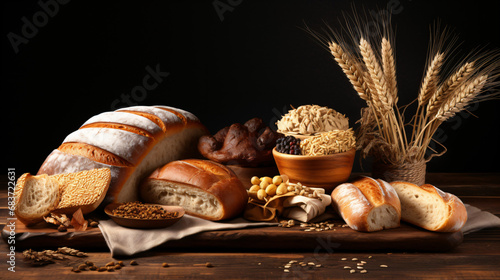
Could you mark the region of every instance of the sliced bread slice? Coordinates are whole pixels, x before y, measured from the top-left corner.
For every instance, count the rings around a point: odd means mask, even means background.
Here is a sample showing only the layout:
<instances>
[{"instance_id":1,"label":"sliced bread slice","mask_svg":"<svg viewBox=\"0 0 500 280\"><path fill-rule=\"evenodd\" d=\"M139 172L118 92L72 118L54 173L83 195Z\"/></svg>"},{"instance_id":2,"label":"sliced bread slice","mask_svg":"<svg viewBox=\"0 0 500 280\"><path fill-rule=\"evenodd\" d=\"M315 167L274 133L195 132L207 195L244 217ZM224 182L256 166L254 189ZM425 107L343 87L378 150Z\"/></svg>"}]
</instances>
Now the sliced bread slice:
<instances>
[{"instance_id":1,"label":"sliced bread slice","mask_svg":"<svg viewBox=\"0 0 500 280\"><path fill-rule=\"evenodd\" d=\"M55 179L45 174L34 176L28 173L25 173L17 181L15 192L16 196L16 205L15 212L18 219L26 225L32 225L37 223L43 221L43 217L47 215L57 207L60 199L59 182Z\"/></svg>"},{"instance_id":2,"label":"sliced bread slice","mask_svg":"<svg viewBox=\"0 0 500 280\"><path fill-rule=\"evenodd\" d=\"M109 168L101 168L97 169L94 169L72 173L54 175L48 176L55 179L60 183L60 190L61 196L60 201L55 211L56 213L72 214L81 207L83 215L84 214L90 213L98 207L105 197L111 181L111 173Z\"/></svg>"},{"instance_id":3,"label":"sliced bread slice","mask_svg":"<svg viewBox=\"0 0 500 280\"><path fill-rule=\"evenodd\" d=\"M455 232L460 230L464 225L467 220L467 214L465 206L459 198L452 194L444 192L434 186L427 184L420 186L406 182L391 182L398 195L401 203L402 220L431 231L444 232Z\"/></svg>"},{"instance_id":4,"label":"sliced bread slice","mask_svg":"<svg viewBox=\"0 0 500 280\"><path fill-rule=\"evenodd\" d=\"M70 215L80 208L83 214L90 213L98 207L105 197L111 181L111 171L107 168L100 168L77 172L49 176L45 174L33 176L28 173L23 174L18 180L15 188L16 206L15 212L18 219L28 226L43 221L43 217L48 216L51 212Z\"/></svg>"}]
</instances>

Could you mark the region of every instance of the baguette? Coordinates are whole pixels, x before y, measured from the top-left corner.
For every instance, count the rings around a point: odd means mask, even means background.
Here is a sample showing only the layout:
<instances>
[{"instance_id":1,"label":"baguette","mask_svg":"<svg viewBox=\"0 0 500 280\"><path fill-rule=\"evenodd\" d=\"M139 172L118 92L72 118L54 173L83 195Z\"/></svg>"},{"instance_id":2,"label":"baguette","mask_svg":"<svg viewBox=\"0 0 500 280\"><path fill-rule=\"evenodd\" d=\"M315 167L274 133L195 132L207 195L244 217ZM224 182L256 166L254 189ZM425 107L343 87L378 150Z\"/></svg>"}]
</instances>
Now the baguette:
<instances>
[{"instance_id":1,"label":"baguette","mask_svg":"<svg viewBox=\"0 0 500 280\"><path fill-rule=\"evenodd\" d=\"M370 232L399 227L401 215L401 206L397 195L393 187L385 181L379 179L377 180L368 177L364 177L351 183L345 183L338 186L332 191L332 205L351 228L358 231Z\"/></svg>"},{"instance_id":2,"label":"baguette","mask_svg":"<svg viewBox=\"0 0 500 280\"><path fill-rule=\"evenodd\" d=\"M173 161L154 171L143 183L140 188L142 200L146 202L167 205L174 205L181 206L185 209L186 213L209 220L222 220L232 218L241 214L247 204L248 196L246 189L241 182L232 171L223 165L209 160L201 160L192 159L186 160Z\"/></svg>"},{"instance_id":3,"label":"baguette","mask_svg":"<svg viewBox=\"0 0 500 280\"><path fill-rule=\"evenodd\" d=\"M452 194L444 192L434 186L429 184L425 184L421 186L406 182L392 182L391 184L396 191L401 201L402 213L402 220L431 231L444 232L455 232L460 230L465 224L467 220L467 212L465 206L459 198Z\"/></svg>"},{"instance_id":4,"label":"baguette","mask_svg":"<svg viewBox=\"0 0 500 280\"><path fill-rule=\"evenodd\" d=\"M208 134L207 130L193 114L183 110L166 106L136 106L119 109L113 112L107 112L94 116L87 121L76 131L68 135L60 146L49 155L39 169L38 174L47 174L51 175L76 172L98 168L108 168L111 173L111 182L105 199L106 203L113 202L125 202L138 200L137 188L142 179L149 175L152 171L168 162L179 159L198 156L196 147L199 138L203 135Z\"/></svg>"}]
</instances>

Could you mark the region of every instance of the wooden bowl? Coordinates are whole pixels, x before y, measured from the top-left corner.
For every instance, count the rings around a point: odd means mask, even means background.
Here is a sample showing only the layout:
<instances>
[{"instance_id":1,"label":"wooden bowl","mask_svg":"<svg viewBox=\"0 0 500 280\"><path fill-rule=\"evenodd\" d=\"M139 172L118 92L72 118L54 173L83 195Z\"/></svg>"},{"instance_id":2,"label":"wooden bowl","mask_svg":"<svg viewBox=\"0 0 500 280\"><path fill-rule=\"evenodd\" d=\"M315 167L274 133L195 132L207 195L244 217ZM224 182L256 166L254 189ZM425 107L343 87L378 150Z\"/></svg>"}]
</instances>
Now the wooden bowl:
<instances>
[{"instance_id":1,"label":"wooden bowl","mask_svg":"<svg viewBox=\"0 0 500 280\"><path fill-rule=\"evenodd\" d=\"M292 183L299 182L308 187L319 187L324 188L326 193L330 193L336 186L348 180L352 170L355 154L355 148L343 153L321 156L291 155L277 152L275 147L273 150L273 155L279 170L280 174L286 174Z\"/></svg>"},{"instance_id":2,"label":"wooden bowl","mask_svg":"<svg viewBox=\"0 0 500 280\"><path fill-rule=\"evenodd\" d=\"M114 209L123 204L124 203L111 203L105 207L104 212L110 217L119 225L126 227L133 228L145 229L164 228L173 225L183 217L185 213L185 211L182 207L178 206L170 206L155 204L145 204L148 205L157 205L163 208L168 212L178 212L178 216L174 218L162 219L148 219L130 218L126 218L114 215L112 213Z\"/></svg>"}]
</instances>

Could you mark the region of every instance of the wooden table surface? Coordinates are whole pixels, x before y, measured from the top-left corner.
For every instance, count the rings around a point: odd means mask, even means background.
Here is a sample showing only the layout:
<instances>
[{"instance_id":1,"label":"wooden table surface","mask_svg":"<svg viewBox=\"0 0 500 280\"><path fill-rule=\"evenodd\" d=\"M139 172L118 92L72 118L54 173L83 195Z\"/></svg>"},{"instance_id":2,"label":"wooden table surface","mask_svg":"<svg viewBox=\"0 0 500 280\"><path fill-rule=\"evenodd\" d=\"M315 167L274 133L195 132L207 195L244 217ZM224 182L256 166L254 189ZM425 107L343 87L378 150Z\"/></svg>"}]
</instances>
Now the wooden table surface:
<instances>
[{"instance_id":1,"label":"wooden table surface","mask_svg":"<svg viewBox=\"0 0 500 280\"><path fill-rule=\"evenodd\" d=\"M238 251L229 249L219 250L212 248L200 248L168 250L163 248L143 253L133 258L139 265L133 266L129 265L130 259L123 260L126 265L123 269L112 272L83 271L79 273L71 272L72 267L87 260L103 265L111 261L115 261L107 250L88 252L89 257L82 259L71 257L67 260L40 267L34 267L24 261L22 252L15 252L15 273L8 270L10 266L7 262L10 252L9 245L2 241L0 245L0 279L55 279L57 274L57 279L100 279L104 276L119 279L161 279L165 278L222 279L246 278L251 279L355 279L359 278L416 279L500 279L500 228L492 228L465 235L463 243L451 251L438 253L404 252L382 250L376 251L340 251L330 248L321 251L313 250L294 250L294 244L289 244L289 250L253 250ZM433 173L427 175L427 182L434 184L444 190L456 194L466 203L500 216L500 173L470 174ZM0 180L3 187L0 197L0 224L2 228L7 222L8 213L7 186L7 179L4 175ZM290 268L288 273L284 272L284 266L291 260L321 264L321 267L313 268L294 265ZM359 261L365 261L364 268L368 273L361 274L358 270L351 274L344 266L356 267ZM169 263L169 267L161 267L164 262ZM206 267L208 261L214 267Z\"/></svg>"}]
</instances>

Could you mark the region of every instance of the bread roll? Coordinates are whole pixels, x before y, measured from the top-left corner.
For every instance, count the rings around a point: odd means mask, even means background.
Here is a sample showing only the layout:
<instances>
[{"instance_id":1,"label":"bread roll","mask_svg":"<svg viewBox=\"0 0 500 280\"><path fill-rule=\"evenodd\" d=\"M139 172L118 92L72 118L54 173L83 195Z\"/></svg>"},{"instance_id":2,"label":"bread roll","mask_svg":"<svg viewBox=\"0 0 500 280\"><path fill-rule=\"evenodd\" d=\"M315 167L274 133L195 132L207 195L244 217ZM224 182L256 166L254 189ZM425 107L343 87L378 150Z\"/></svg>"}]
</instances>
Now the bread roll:
<instances>
[{"instance_id":1,"label":"bread roll","mask_svg":"<svg viewBox=\"0 0 500 280\"><path fill-rule=\"evenodd\" d=\"M111 182L107 194L106 203L112 201L121 202L134 201L138 199L138 192L137 188L142 179L149 175L152 171L168 162L179 159L199 156L196 148L199 137L209 133L193 114L183 110L165 106L134 106L100 114L91 118L76 131L67 136L59 147L50 154L40 168L37 174L55 174L68 173L99 168L108 168L111 172Z\"/></svg>"},{"instance_id":2,"label":"bread roll","mask_svg":"<svg viewBox=\"0 0 500 280\"><path fill-rule=\"evenodd\" d=\"M465 206L459 198L452 194L444 192L434 186L427 184L420 186L406 182L392 182L391 184L396 191L401 201L402 215L402 220L431 231L446 232L455 232L460 230L465 224L467 220L467 212Z\"/></svg>"},{"instance_id":3,"label":"bread roll","mask_svg":"<svg viewBox=\"0 0 500 280\"><path fill-rule=\"evenodd\" d=\"M191 159L186 160L173 161L160 168L156 169L142 184L140 190L142 200L149 203L182 206L188 214L200 217L209 220L222 220L232 218L241 214L247 204L248 196L246 190L240 181L232 171L225 166L212 161Z\"/></svg>"},{"instance_id":4,"label":"bread roll","mask_svg":"<svg viewBox=\"0 0 500 280\"><path fill-rule=\"evenodd\" d=\"M345 183L338 186L332 191L332 205L352 229L359 231L371 232L386 229L399 227L401 215L401 206L397 195L393 187L385 181L379 179L377 180L368 177L364 177L351 183Z\"/></svg>"}]
</instances>

